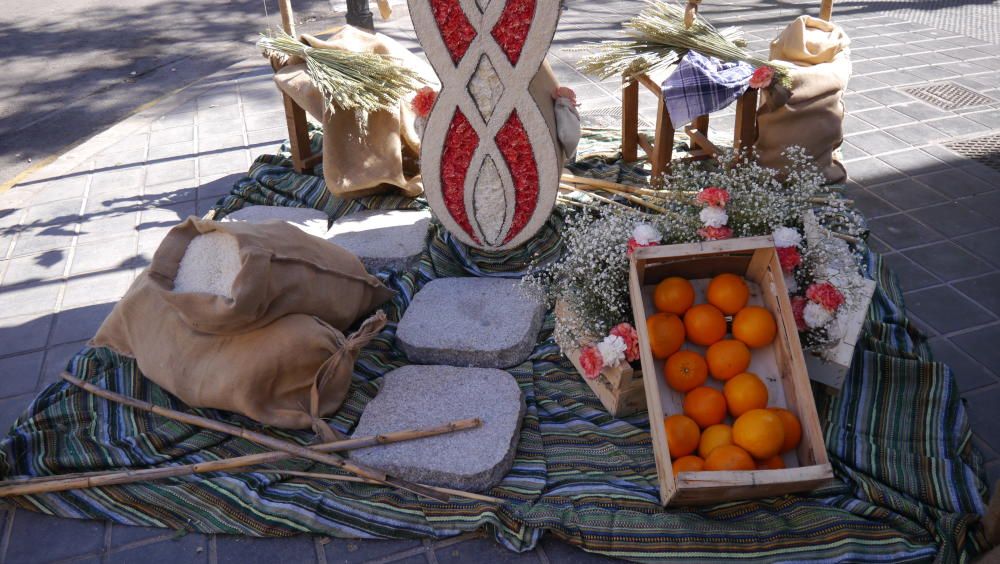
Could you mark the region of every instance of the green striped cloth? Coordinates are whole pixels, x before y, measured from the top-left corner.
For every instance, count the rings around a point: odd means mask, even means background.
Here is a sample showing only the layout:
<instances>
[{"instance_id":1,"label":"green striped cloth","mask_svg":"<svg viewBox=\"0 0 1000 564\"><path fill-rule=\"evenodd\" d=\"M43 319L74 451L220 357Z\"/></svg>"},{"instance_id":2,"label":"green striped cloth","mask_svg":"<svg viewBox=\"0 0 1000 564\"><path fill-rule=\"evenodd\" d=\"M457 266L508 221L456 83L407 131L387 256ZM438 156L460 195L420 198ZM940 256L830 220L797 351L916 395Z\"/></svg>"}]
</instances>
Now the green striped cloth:
<instances>
[{"instance_id":1,"label":"green striped cloth","mask_svg":"<svg viewBox=\"0 0 1000 564\"><path fill-rule=\"evenodd\" d=\"M513 470L488 494L509 500L500 507L477 501L434 502L374 485L326 482L265 472L219 473L136 484L14 498L19 506L65 517L109 519L122 524L166 527L212 533L275 536L303 533L366 538L441 538L486 527L509 550L530 550L545 533L592 552L638 561L684 560L698 562L732 559L762 561L967 561L987 548L979 521L985 493L981 462L973 447L966 413L949 368L932 360L925 340L906 319L898 285L878 255L868 253L868 269L878 286L849 376L840 395L814 390L837 484L813 493L695 508L664 509L660 506L647 417L644 413L620 419L609 416L552 340L553 316L548 314L530 359L510 371L524 390L528 406ZM0 477L46 475L120 468L141 468L217 460L261 451L247 441L187 426L104 401L64 383L55 383L34 400L0 444ZM466 249L438 227L418 267L411 271L379 273L398 296L386 307L390 323L359 357L349 398L330 424L350 433L367 402L376 395L382 374L407 363L394 338L396 323L419 287L441 276L518 276L532 259L546 260L558 254L558 212L537 238L518 251L499 255ZM282 156L262 156L217 208L220 216L249 204L312 206L335 216L365 208L423 206L421 202L385 197L344 202L329 197L320 179L293 174ZM103 349L84 349L70 362L69 371L97 385L175 409L189 409L140 375L134 361ZM240 416L209 410L191 411L256 429L260 426ZM318 464L292 460L272 468L338 472ZM312 435L267 428L269 434L306 444Z\"/></svg>"}]
</instances>

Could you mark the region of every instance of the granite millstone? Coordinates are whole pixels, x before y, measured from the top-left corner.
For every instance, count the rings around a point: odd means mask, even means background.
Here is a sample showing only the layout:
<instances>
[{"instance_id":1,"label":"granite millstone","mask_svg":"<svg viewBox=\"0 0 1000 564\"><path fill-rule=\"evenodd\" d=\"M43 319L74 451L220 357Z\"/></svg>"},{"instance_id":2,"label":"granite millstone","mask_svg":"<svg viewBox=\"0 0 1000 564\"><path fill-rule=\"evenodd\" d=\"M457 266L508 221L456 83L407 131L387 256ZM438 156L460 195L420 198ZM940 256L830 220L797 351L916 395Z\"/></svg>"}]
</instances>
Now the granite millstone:
<instances>
[{"instance_id":1,"label":"granite millstone","mask_svg":"<svg viewBox=\"0 0 1000 564\"><path fill-rule=\"evenodd\" d=\"M460 419L478 417L484 422L481 427L437 436L352 451L349 456L358 463L384 471L391 475L415 482L470 491L484 491L498 484L509 471L513 463L525 409L523 394L514 378L504 370L427 365L408 365L384 375L381 391L365 408L353 436L358 437L436 426Z\"/></svg>"},{"instance_id":2,"label":"granite millstone","mask_svg":"<svg viewBox=\"0 0 1000 564\"><path fill-rule=\"evenodd\" d=\"M508 368L524 362L532 352L544 313L544 305L526 295L518 286L518 280L468 277L464 278L440 278L427 283L415 296L399 323L396 338L410 361L414 363L495 368Z\"/></svg>"},{"instance_id":3,"label":"granite millstone","mask_svg":"<svg viewBox=\"0 0 1000 564\"><path fill-rule=\"evenodd\" d=\"M326 213L316 209L300 207L270 206L256 205L246 207L229 214L222 218L222 222L235 221L244 221L254 223L259 223L269 221L285 221L312 235L322 237L326 232L329 226L329 218Z\"/></svg>"},{"instance_id":4,"label":"granite millstone","mask_svg":"<svg viewBox=\"0 0 1000 564\"><path fill-rule=\"evenodd\" d=\"M326 236L328 240L354 253L370 272L386 269L397 271L407 270L413 267L419 260L426 247L426 240L431 217L430 210L370 210L347 215L334 222Z\"/></svg>"}]
</instances>

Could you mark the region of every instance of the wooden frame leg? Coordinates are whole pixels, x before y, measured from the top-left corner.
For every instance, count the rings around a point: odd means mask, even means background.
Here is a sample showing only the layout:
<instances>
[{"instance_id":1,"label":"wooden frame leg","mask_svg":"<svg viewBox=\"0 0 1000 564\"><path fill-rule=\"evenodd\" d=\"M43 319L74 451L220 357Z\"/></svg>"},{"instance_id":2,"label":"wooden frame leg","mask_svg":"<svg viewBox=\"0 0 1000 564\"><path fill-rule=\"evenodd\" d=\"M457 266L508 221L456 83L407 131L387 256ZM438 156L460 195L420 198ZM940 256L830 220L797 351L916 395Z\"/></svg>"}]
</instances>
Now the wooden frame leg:
<instances>
[{"instance_id":1,"label":"wooden frame leg","mask_svg":"<svg viewBox=\"0 0 1000 564\"><path fill-rule=\"evenodd\" d=\"M653 154L649 155L652 167L651 184L658 185L662 183L661 175L667 170L672 159L674 139L674 126L662 97L658 97L659 103L653 150Z\"/></svg>"},{"instance_id":2,"label":"wooden frame leg","mask_svg":"<svg viewBox=\"0 0 1000 564\"><path fill-rule=\"evenodd\" d=\"M307 162L312 160L306 114L303 108L299 107L288 95L283 94L283 98L287 128L289 133L290 147L294 169L298 174L306 173L311 167Z\"/></svg>"},{"instance_id":3,"label":"wooden frame leg","mask_svg":"<svg viewBox=\"0 0 1000 564\"><path fill-rule=\"evenodd\" d=\"M638 120L639 86L638 81L630 81L626 79L623 83L622 96L622 161L627 162L635 162L638 158Z\"/></svg>"},{"instance_id":4,"label":"wooden frame leg","mask_svg":"<svg viewBox=\"0 0 1000 564\"><path fill-rule=\"evenodd\" d=\"M734 138L733 142L734 148L738 153L752 148L756 141L758 133L756 119L756 115L758 104L758 90L754 88L750 88L737 100L736 111L736 120L734 128Z\"/></svg>"}]
</instances>

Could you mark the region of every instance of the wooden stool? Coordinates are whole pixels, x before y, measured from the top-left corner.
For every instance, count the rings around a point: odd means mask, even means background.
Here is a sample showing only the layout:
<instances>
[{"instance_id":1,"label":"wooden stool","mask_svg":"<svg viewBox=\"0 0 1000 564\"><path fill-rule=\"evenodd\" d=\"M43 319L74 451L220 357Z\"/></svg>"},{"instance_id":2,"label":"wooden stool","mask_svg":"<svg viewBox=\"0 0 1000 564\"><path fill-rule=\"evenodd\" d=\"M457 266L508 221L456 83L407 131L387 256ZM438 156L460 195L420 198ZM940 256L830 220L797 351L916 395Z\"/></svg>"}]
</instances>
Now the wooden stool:
<instances>
[{"instance_id":1,"label":"wooden stool","mask_svg":"<svg viewBox=\"0 0 1000 564\"><path fill-rule=\"evenodd\" d=\"M310 172L322 159L322 154L312 154L309 137L306 113L291 97L286 94L282 93L283 103L288 131L291 157L294 171L301 174ZM279 0L279 7L283 29L289 36L296 37L291 0ZM272 58L272 68L276 71L280 69Z\"/></svg>"},{"instance_id":2,"label":"wooden stool","mask_svg":"<svg viewBox=\"0 0 1000 564\"><path fill-rule=\"evenodd\" d=\"M672 159L675 128L665 104L660 83L645 74L640 74L634 80L624 79L622 98L622 161L635 162L638 158L638 147L643 148L650 162L654 184L668 170ZM737 150L752 147L757 138L756 115L758 100L757 89L750 88L737 100L733 147ZM718 154L719 148L708 139L709 115L701 115L683 129L689 137L692 149L689 159L698 160L710 158ZM658 101L657 117L653 143L638 133L639 84L653 93Z\"/></svg>"}]
</instances>

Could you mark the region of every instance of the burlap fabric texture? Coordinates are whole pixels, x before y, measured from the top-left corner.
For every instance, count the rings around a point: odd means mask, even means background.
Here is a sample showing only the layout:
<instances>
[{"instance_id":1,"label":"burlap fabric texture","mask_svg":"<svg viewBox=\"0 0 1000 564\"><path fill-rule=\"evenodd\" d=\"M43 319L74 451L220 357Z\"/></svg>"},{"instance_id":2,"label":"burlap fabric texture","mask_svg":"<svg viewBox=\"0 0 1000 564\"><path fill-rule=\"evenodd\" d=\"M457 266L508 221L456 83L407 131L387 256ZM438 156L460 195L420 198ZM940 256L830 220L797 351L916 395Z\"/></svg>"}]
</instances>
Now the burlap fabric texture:
<instances>
[{"instance_id":1,"label":"burlap fabric texture","mask_svg":"<svg viewBox=\"0 0 1000 564\"><path fill-rule=\"evenodd\" d=\"M755 146L762 164L776 168L784 168L787 163L782 154L785 148L793 145L803 147L813 158L829 183L842 182L846 177L846 169L832 154L842 144L844 111L843 95L851 74L850 39L840 27L830 22L807 16L800 16L785 28L770 46L770 60L788 65L792 82L791 93L764 91L764 103L757 115L759 136Z\"/></svg>"},{"instance_id":2,"label":"burlap fabric texture","mask_svg":"<svg viewBox=\"0 0 1000 564\"><path fill-rule=\"evenodd\" d=\"M346 250L282 222L250 223L220 223L190 218L170 231L154 256L151 266L141 274L109 315L90 344L104 346L135 359L143 374L193 407L207 407L237 412L268 425L292 429L313 428L326 436L329 429L318 420L338 410L348 391L356 355L386 323L381 311L369 318L356 333L346 338L342 331L391 297L393 293L366 272L358 259ZM239 247L241 267L234 282L231 298L202 293L174 293L173 281L188 244L196 235L220 230L236 237Z\"/></svg>"}]
</instances>

